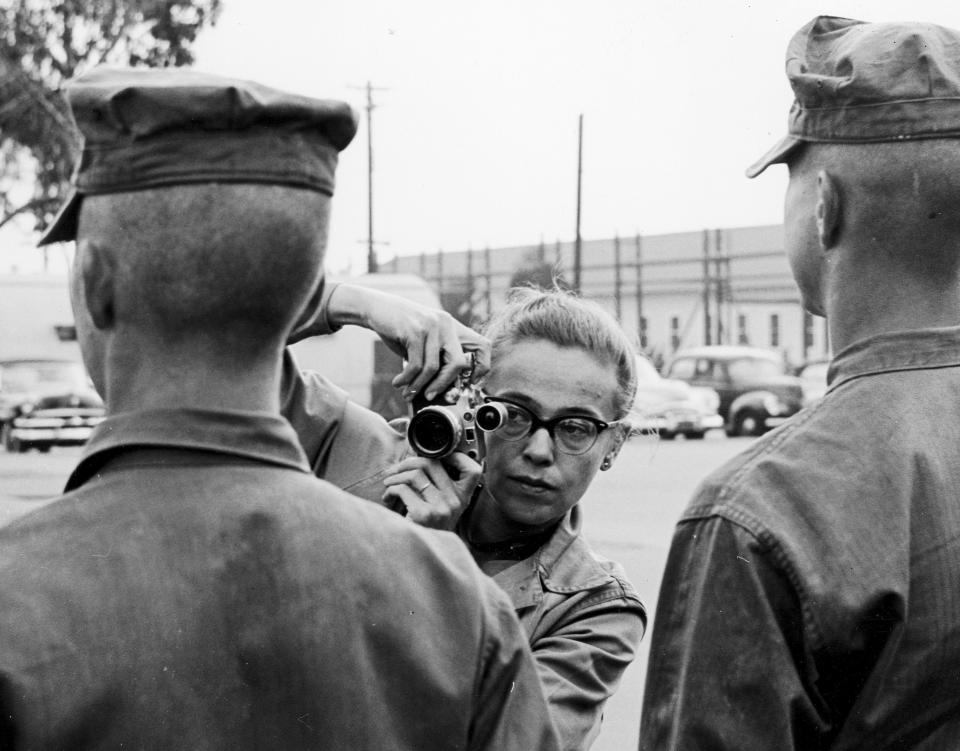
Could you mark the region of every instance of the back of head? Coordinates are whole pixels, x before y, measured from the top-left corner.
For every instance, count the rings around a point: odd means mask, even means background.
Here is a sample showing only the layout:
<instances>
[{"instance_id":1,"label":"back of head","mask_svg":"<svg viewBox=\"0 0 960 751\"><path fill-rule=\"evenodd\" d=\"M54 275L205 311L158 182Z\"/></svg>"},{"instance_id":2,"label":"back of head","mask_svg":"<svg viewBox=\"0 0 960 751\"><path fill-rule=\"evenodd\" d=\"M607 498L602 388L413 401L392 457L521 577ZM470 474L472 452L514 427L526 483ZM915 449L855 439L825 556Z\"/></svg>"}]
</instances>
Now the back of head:
<instances>
[{"instance_id":1,"label":"back of head","mask_svg":"<svg viewBox=\"0 0 960 751\"><path fill-rule=\"evenodd\" d=\"M838 235L848 247L862 248L865 260L891 263L902 271L930 281L955 277L960 219L960 31L924 22L870 22L820 15L802 27L788 43L785 69L795 96L788 118L788 133L746 171L753 178L771 164L789 163L792 180L814 185L822 172L836 182L842 214Z\"/></svg>"},{"instance_id":2,"label":"back of head","mask_svg":"<svg viewBox=\"0 0 960 751\"><path fill-rule=\"evenodd\" d=\"M637 383L635 350L629 338L613 316L596 303L581 298L569 292L557 289L547 291L530 288L514 288L511 292L507 305L491 317L482 330L492 343L492 369L496 369L498 355L511 346L527 341L544 340L561 347L574 347L582 349L598 361L615 369L619 389L615 401L618 419L627 415L632 407Z\"/></svg>"},{"instance_id":3,"label":"back of head","mask_svg":"<svg viewBox=\"0 0 960 751\"><path fill-rule=\"evenodd\" d=\"M184 185L86 197L80 212L79 235L82 249L88 242L110 257L114 272L114 325L134 329L137 335L176 345L191 339L201 340L221 354L238 357L263 344L281 342L321 276L330 198L318 192L277 185L208 183Z\"/></svg>"},{"instance_id":4,"label":"back of head","mask_svg":"<svg viewBox=\"0 0 960 751\"><path fill-rule=\"evenodd\" d=\"M234 357L279 345L320 277L338 154L351 140L358 126L353 110L343 102L314 99L273 89L253 82L219 77L182 69L129 69L100 67L67 83L67 101L84 141L71 195L40 243L79 239L78 258L87 289L104 289L94 284L95 271L110 281L110 296L101 299L97 327L114 326L120 331L133 330L136 338L152 337L154 347L181 346L195 340L207 355Z\"/></svg>"},{"instance_id":5,"label":"back of head","mask_svg":"<svg viewBox=\"0 0 960 751\"><path fill-rule=\"evenodd\" d=\"M843 225L840 230L853 249L860 248L874 262L887 262L901 268L902 272L936 281L948 282L954 279L960 267L960 139L946 138L860 144L809 144L790 159L790 172L794 179L815 180L818 173L824 170L835 180L840 190L843 209Z\"/></svg>"}]
</instances>

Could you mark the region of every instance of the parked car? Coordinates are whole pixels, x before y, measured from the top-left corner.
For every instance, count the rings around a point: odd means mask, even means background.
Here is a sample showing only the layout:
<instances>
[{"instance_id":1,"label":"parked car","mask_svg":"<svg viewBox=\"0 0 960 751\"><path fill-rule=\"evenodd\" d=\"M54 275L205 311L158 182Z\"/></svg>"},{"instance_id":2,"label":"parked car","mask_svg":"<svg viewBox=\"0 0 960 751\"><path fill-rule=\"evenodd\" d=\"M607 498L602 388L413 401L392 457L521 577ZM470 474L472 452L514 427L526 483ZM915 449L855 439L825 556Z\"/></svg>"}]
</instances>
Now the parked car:
<instances>
[{"instance_id":1,"label":"parked car","mask_svg":"<svg viewBox=\"0 0 960 751\"><path fill-rule=\"evenodd\" d=\"M93 387L82 364L76 361L45 359L0 361L0 441L8 452L24 452L33 447L44 452L56 445L80 445L86 442L95 426L104 420L105 414L104 404Z\"/></svg>"},{"instance_id":2,"label":"parked car","mask_svg":"<svg viewBox=\"0 0 960 751\"><path fill-rule=\"evenodd\" d=\"M827 372L830 364L830 360L811 360L798 367L794 373L800 378L804 397L805 406L819 401L827 391Z\"/></svg>"},{"instance_id":3,"label":"parked car","mask_svg":"<svg viewBox=\"0 0 960 751\"><path fill-rule=\"evenodd\" d=\"M694 387L682 381L663 378L649 360L642 356L637 358L638 385L634 408L636 418L635 433L657 433L662 438L671 439L680 434L688 438L702 439L707 430L723 427L723 419L718 413L719 397L716 391L710 388Z\"/></svg>"},{"instance_id":4,"label":"parked car","mask_svg":"<svg viewBox=\"0 0 960 751\"><path fill-rule=\"evenodd\" d=\"M783 422L803 407L804 401L801 380L795 376L787 374L784 361L778 353L760 348L723 345L711 345L679 351L667 366L666 376L697 386L711 387L717 391L720 401L718 410L728 435L759 435Z\"/></svg>"}]
</instances>

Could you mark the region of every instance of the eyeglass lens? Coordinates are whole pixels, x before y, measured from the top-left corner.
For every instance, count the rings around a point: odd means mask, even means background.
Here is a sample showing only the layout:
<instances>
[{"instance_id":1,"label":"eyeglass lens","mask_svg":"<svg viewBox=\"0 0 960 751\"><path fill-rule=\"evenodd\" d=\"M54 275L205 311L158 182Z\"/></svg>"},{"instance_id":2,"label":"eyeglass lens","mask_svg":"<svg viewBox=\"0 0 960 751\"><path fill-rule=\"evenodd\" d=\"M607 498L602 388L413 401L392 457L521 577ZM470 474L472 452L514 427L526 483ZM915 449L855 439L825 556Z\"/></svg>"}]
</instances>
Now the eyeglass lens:
<instances>
[{"instance_id":1,"label":"eyeglass lens","mask_svg":"<svg viewBox=\"0 0 960 751\"><path fill-rule=\"evenodd\" d=\"M505 402L507 417L506 421L498 433L508 440L520 440L528 436L537 429L544 426L562 452L573 454L585 453L595 442L599 431L598 426L588 419L576 417L563 417L550 420L542 420L523 407Z\"/></svg>"}]
</instances>

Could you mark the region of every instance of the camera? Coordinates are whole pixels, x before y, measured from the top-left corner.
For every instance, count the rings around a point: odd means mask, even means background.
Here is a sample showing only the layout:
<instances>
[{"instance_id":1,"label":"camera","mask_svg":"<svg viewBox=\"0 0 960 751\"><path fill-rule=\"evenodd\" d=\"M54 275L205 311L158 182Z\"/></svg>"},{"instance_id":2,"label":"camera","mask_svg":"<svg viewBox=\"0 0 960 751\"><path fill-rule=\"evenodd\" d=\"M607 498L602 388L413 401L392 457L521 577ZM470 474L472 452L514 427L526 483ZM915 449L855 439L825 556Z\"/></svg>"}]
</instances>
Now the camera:
<instances>
[{"instance_id":1,"label":"camera","mask_svg":"<svg viewBox=\"0 0 960 751\"><path fill-rule=\"evenodd\" d=\"M428 458L443 458L458 450L475 461L481 462L485 455L484 433L491 432L499 428L506 420L505 408L499 403L483 403L480 389L470 383L472 368L461 372L457 384L429 402L418 395L413 402L414 413L408 424L407 433L408 443L417 455Z\"/></svg>"}]
</instances>

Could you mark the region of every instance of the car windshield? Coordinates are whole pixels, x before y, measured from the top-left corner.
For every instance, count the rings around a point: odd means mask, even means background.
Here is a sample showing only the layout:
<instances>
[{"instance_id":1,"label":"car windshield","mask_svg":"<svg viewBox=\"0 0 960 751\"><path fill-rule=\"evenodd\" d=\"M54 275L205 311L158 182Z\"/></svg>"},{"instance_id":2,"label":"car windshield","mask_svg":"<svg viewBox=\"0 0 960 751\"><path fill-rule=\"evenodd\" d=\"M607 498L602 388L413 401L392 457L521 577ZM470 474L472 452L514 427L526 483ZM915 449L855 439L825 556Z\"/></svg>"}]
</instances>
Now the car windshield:
<instances>
[{"instance_id":1,"label":"car windshield","mask_svg":"<svg viewBox=\"0 0 960 751\"><path fill-rule=\"evenodd\" d=\"M782 365L776 361L760 358L741 358L733 360L728 363L728 376L733 380L749 381L760 380L781 375L785 372Z\"/></svg>"},{"instance_id":2,"label":"car windshield","mask_svg":"<svg viewBox=\"0 0 960 751\"><path fill-rule=\"evenodd\" d=\"M82 364L78 362L42 361L0 363L0 391L11 393L27 393L36 392L47 393L61 389L75 390L86 388L87 378Z\"/></svg>"},{"instance_id":3,"label":"car windshield","mask_svg":"<svg viewBox=\"0 0 960 751\"><path fill-rule=\"evenodd\" d=\"M636 359L637 374L639 382L654 382L658 381L662 378L653 364L647 358L638 356Z\"/></svg>"}]
</instances>

